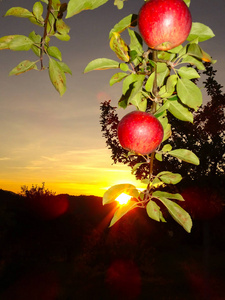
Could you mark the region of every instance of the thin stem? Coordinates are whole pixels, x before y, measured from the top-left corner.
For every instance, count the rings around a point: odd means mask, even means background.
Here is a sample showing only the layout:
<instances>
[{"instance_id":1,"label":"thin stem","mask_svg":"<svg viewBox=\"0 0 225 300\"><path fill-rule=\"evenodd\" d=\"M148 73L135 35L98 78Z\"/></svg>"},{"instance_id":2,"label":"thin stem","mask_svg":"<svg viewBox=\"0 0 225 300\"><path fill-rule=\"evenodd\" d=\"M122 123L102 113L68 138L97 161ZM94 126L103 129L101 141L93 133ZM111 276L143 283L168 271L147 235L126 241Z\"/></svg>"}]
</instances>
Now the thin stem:
<instances>
[{"instance_id":1,"label":"thin stem","mask_svg":"<svg viewBox=\"0 0 225 300\"><path fill-rule=\"evenodd\" d=\"M157 51L155 50L153 50L153 55L152 59L155 63L153 70L154 73L155 71L155 76L153 84L153 95L155 96L155 100L157 100L158 93L157 80ZM150 183L152 179L153 175L153 170L154 162L155 152L152 152L151 155L149 165L149 183L147 189L149 192L150 190ZM152 111L153 115L156 111L156 101L153 101L151 113Z\"/></svg>"},{"instance_id":2,"label":"thin stem","mask_svg":"<svg viewBox=\"0 0 225 300\"><path fill-rule=\"evenodd\" d=\"M153 94L156 98L157 99L158 94L157 79L157 51L155 50L153 50L153 54L152 59L155 63L153 70L154 73L155 71L155 76L153 84ZM153 115L156 111L156 101L153 101L152 110Z\"/></svg>"},{"instance_id":3,"label":"thin stem","mask_svg":"<svg viewBox=\"0 0 225 300\"><path fill-rule=\"evenodd\" d=\"M46 16L44 22L44 31L43 36L41 40L41 48L40 59L41 65L41 69L42 71L44 67L43 62L43 57L45 50L44 45L45 47L45 41L48 33L47 32L47 28L49 16L51 12L52 6L52 0L49 0L49 3L48 3Z\"/></svg>"}]
</instances>

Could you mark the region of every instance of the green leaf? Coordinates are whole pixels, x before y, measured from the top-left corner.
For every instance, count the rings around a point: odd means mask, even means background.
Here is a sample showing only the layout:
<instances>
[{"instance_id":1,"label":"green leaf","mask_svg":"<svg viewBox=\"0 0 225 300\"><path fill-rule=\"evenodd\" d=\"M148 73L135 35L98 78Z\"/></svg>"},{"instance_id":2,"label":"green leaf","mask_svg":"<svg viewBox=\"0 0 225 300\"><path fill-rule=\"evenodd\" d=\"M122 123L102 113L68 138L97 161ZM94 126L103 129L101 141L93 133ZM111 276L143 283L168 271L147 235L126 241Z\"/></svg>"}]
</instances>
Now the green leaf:
<instances>
[{"instance_id":1,"label":"green leaf","mask_svg":"<svg viewBox=\"0 0 225 300\"><path fill-rule=\"evenodd\" d=\"M110 42L110 47L115 53L120 60L127 62L131 59L130 58L128 54L128 47L124 41L121 37L119 33L115 32L113 32Z\"/></svg>"},{"instance_id":2,"label":"green leaf","mask_svg":"<svg viewBox=\"0 0 225 300\"><path fill-rule=\"evenodd\" d=\"M177 54L183 49L183 46L181 45L178 46L167 51L170 53Z\"/></svg>"},{"instance_id":3,"label":"green leaf","mask_svg":"<svg viewBox=\"0 0 225 300\"><path fill-rule=\"evenodd\" d=\"M55 88L60 94L61 96L65 93L66 89L66 77L64 72L60 64L55 60L51 58L49 60L49 76L52 83Z\"/></svg>"},{"instance_id":4,"label":"green leaf","mask_svg":"<svg viewBox=\"0 0 225 300\"><path fill-rule=\"evenodd\" d=\"M20 63L14 68L10 71L9 76L14 75L18 75L22 73L24 73L28 71L33 69L37 70L37 67L36 62L32 62L28 60L25 60Z\"/></svg>"},{"instance_id":5,"label":"green leaf","mask_svg":"<svg viewBox=\"0 0 225 300\"><path fill-rule=\"evenodd\" d=\"M48 37L51 37L49 36L55 35L56 31L56 27L57 13L58 15L57 11L54 11L54 13L49 14L47 25L47 29Z\"/></svg>"},{"instance_id":6,"label":"green leaf","mask_svg":"<svg viewBox=\"0 0 225 300\"><path fill-rule=\"evenodd\" d=\"M210 55L204 51L203 50L199 45L195 43L191 43L188 48L188 55L190 55L196 57L196 58L201 60L207 62L215 63L216 61L212 59Z\"/></svg>"},{"instance_id":7,"label":"green leaf","mask_svg":"<svg viewBox=\"0 0 225 300\"><path fill-rule=\"evenodd\" d=\"M35 2L33 6L33 12L34 16L38 19L37 20L43 21L42 15L43 13L43 6L40 1L36 2Z\"/></svg>"},{"instance_id":8,"label":"green leaf","mask_svg":"<svg viewBox=\"0 0 225 300\"><path fill-rule=\"evenodd\" d=\"M133 30L130 30L128 27L128 31L130 38L130 43L129 45L130 51L136 51L137 55L142 55L143 51L143 41L141 37L138 33Z\"/></svg>"},{"instance_id":9,"label":"green leaf","mask_svg":"<svg viewBox=\"0 0 225 300\"><path fill-rule=\"evenodd\" d=\"M178 76L174 74L174 75L169 76L166 82L166 84L165 88L162 87L159 92L159 96L163 97L164 98L170 97L173 93L174 93L176 84L177 84Z\"/></svg>"},{"instance_id":10,"label":"green leaf","mask_svg":"<svg viewBox=\"0 0 225 300\"><path fill-rule=\"evenodd\" d=\"M178 78L177 87L177 94L179 98L182 102L183 103L189 107L194 109L197 110L202 104L202 94L200 89L191 81L185 78L179 79L181 78Z\"/></svg>"},{"instance_id":11,"label":"green leaf","mask_svg":"<svg viewBox=\"0 0 225 300\"><path fill-rule=\"evenodd\" d=\"M69 41L70 40L70 36L67 34L55 33L54 36L58 39L62 41Z\"/></svg>"},{"instance_id":12,"label":"green leaf","mask_svg":"<svg viewBox=\"0 0 225 300\"><path fill-rule=\"evenodd\" d=\"M166 113L165 112L169 107L170 104L169 101L166 100L162 106L160 106L160 107L156 112L154 115L158 118L162 113Z\"/></svg>"},{"instance_id":13,"label":"green leaf","mask_svg":"<svg viewBox=\"0 0 225 300\"><path fill-rule=\"evenodd\" d=\"M182 66L179 70L178 68L178 73L182 78L191 79L200 78L200 76L196 70L194 68L190 67L183 66L183 68Z\"/></svg>"},{"instance_id":14,"label":"green leaf","mask_svg":"<svg viewBox=\"0 0 225 300\"><path fill-rule=\"evenodd\" d=\"M24 8L20 7L13 7L9 9L4 16L12 16L24 18L28 18L33 16L32 12L31 12L28 10Z\"/></svg>"},{"instance_id":15,"label":"green leaf","mask_svg":"<svg viewBox=\"0 0 225 300\"><path fill-rule=\"evenodd\" d=\"M163 141L162 142L166 141L172 134L171 128L171 124L168 123L164 129L164 134Z\"/></svg>"},{"instance_id":16,"label":"green leaf","mask_svg":"<svg viewBox=\"0 0 225 300\"><path fill-rule=\"evenodd\" d=\"M193 115L191 111L189 111L187 107L186 107L176 99L174 100L170 100L168 101L169 103L168 109L170 113L178 119L183 121L187 121L193 123Z\"/></svg>"},{"instance_id":17,"label":"green leaf","mask_svg":"<svg viewBox=\"0 0 225 300\"><path fill-rule=\"evenodd\" d=\"M59 11L61 6L60 0L52 0L52 6L55 11Z\"/></svg>"},{"instance_id":18,"label":"green leaf","mask_svg":"<svg viewBox=\"0 0 225 300\"><path fill-rule=\"evenodd\" d=\"M155 157L158 161L162 161L163 159L162 158L162 154L161 153L157 153L156 152Z\"/></svg>"},{"instance_id":19,"label":"green leaf","mask_svg":"<svg viewBox=\"0 0 225 300\"><path fill-rule=\"evenodd\" d=\"M77 0L71 0L68 2L67 13L66 18L69 18L79 13L84 10L93 10L106 3L109 0L81 0L83 1Z\"/></svg>"},{"instance_id":20,"label":"green leaf","mask_svg":"<svg viewBox=\"0 0 225 300\"><path fill-rule=\"evenodd\" d=\"M17 35L10 41L8 45L10 50L19 51L27 51L31 49L31 47L34 43L31 39L25 36L21 35Z\"/></svg>"},{"instance_id":21,"label":"green leaf","mask_svg":"<svg viewBox=\"0 0 225 300\"><path fill-rule=\"evenodd\" d=\"M156 221L160 222L161 221L166 222L162 215L162 213L159 206L152 200L150 200L147 205L146 208L147 213L149 217Z\"/></svg>"},{"instance_id":22,"label":"green leaf","mask_svg":"<svg viewBox=\"0 0 225 300\"><path fill-rule=\"evenodd\" d=\"M147 101L144 100L142 94L140 90L141 90L141 88L138 82L135 82L134 84L134 88L132 90L128 99L128 104L132 104L132 105L136 106L137 109L141 111L146 111Z\"/></svg>"},{"instance_id":23,"label":"green leaf","mask_svg":"<svg viewBox=\"0 0 225 300\"><path fill-rule=\"evenodd\" d=\"M120 63L120 69L125 72L126 72L130 69L129 68L128 64L124 63Z\"/></svg>"},{"instance_id":24,"label":"green leaf","mask_svg":"<svg viewBox=\"0 0 225 300\"><path fill-rule=\"evenodd\" d=\"M166 63L158 62L157 63L157 73L164 73L167 69L168 68Z\"/></svg>"},{"instance_id":25,"label":"green leaf","mask_svg":"<svg viewBox=\"0 0 225 300\"><path fill-rule=\"evenodd\" d=\"M139 83L138 82L138 87L140 87L142 84L144 80L145 76L145 75L134 74L134 73L129 75L124 79L123 83L123 87L122 92L124 96L128 90L132 90L134 86L134 83L138 81ZM137 89L139 90L140 90L140 88ZM135 87L137 88L137 86Z\"/></svg>"},{"instance_id":26,"label":"green leaf","mask_svg":"<svg viewBox=\"0 0 225 300\"><path fill-rule=\"evenodd\" d=\"M174 185L178 183L182 180L182 176L181 175L177 173L173 173L168 171L164 171L157 174L157 177L165 183L168 184L172 184ZM173 152L171 151L167 153Z\"/></svg>"},{"instance_id":27,"label":"green leaf","mask_svg":"<svg viewBox=\"0 0 225 300\"><path fill-rule=\"evenodd\" d=\"M161 187L159 186L164 186L165 185L157 176L152 180L154 181L150 182L150 186L156 188ZM149 182L148 182L144 182L142 183L149 184ZM148 181L150 180L148 179L147 179ZM143 179L142 181L144 181Z\"/></svg>"},{"instance_id":28,"label":"green leaf","mask_svg":"<svg viewBox=\"0 0 225 300\"><path fill-rule=\"evenodd\" d=\"M52 46L47 48L47 53L51 56L58 59L58 60L62 61L62 55L60 50L55 46Z\"/></svg>"},{"instance_id":29,"label":"green leaf","mask_svg":"<svg viewBox=\"0 0 225 300\"><path fill-rule=\"evenodd\" d=\"M29 21L34 24L41 27L44 27L44 21L42 21L35 18L37 17L31 16L33 17L29 17Z\"/></svg>"},{"instance_id":30,"label":"green leaf","mask_svg":"<svg viewBox=\"0 0 225 300\"><path fill-rule=\"evenodd\" d=\"M188 47L187 54L192 56L196 57L196 58L201 60L202 58L202 54L200 46L196 43L190 43Z\"/></svg>"},{"instance_id":31,"label":"green leaf","mask_svg":"<svg viewBox=\"0 0 225 300\"><path fill-rule=\"evenodd\" d=\"M120 72L115 74L111 77L109 84L111 85L109 86L111 86L116 83L122 81L125 77L129 76L125 73Z\"/></svg>"},{"instance_id":32,"label":"green leaf","mask_svg":"<svg viewBox=\"0 0 225 300\"><path fill-rule=\"evenodd\" d=\"M135 201L130 200L126 205L123 205L121 206L116 210L114 215L109 226L110 227L112 226L120 219L126 214L130 211L138 206L138 203Z\"/></svg>"},{"instance_id":33,"label":"green leaf","mask_svg":"<svg viewBox=\"0 0 225 300\"><path fill-rule=\"evenodd\" d=\"M189 0L184 0L184 1L188 7L190 6L190 2L192 1Z\"/></svg>"},{"instance_id":34,"label":"green leaf","mask_svg":"<svg viewBox=\"0 0 225 300\"><path fill-rule=\"evenodd\" d=\"M125 29L129 27L133 27L137 25L137 15L135 14L131 14L127 16L117 23L111 30L109 34L109 38L111 38L113 32L117 32L120 33L125 30Z\"/></svg>"},{"instance_id":35,"label":"green leaf","mask_svg":"<svg viewBox=\"0 0 225 300\"><path fill-rule=\"evenodd\" d=\"M157 85L159 88L162 87L163 83L164 84L166 78L166 76L167 78L170 73L169 68L167 67L164 69L165 70L159 73L158 70L158 65L159 63L157 63ZM162 64L163 64L165 63L160 63Z\"/></svg>"},{"instance_id":36,"label":"green leaf","mask_svg":"<svg viewBox=\"0 0 225 300\"><path fill-rule=\"evenodd\" d=\"M135 198L137 198L139 197L139 193L135 186L131 184L119 184L111 187L104 193L103 198L103 205L111 203L121 194L124 193L131 196Z\"/></svg>"},{"instance_id":37,"label":"green leaf","mask_svg":"<svg viewBox=\"0 0 225 300\"><path fill-rule=\"evenodd\" d=\"M40 48L41 40L41 36L36 34L33 30L29 35L29 38L35 43L31 46L31 50L39 57L40 57L41 50Z\"/></svg>"},{"instance_id":38,"label":"green leaf","mask_svg":"<svg viewBox=\"0 0 225 300\"><path fill-rule=\"evenodd\" d=\"M152 94L153 87L155 76L155 72L153 72L149 77L145 85L145 88L147 92L151 92Z\"/></svg>"},{"instance_id":39,"label":"green leaf","mask_svg":"<svg viewBox=\"0 0 225 300\"><path fill-rule=\"evenodd\" d=\"M146 110L147 101L142 101L143 95L142 97L142 92L143 82L145 78L145 75L143 75L131 74L137 76L129 76L124 79L125 84L127 85L127 82L125 82L128 77L131 77L128 79L135 78L135 81L132 81L130 85L129 83L128 89L129 87L128 96L128 103L135 105L139 110L144 111ZM123 92L125 91L124 95L125 95L127 91L124 90L124 85L123 87Z\"/></svg>"},{"instance_id":40,"label":"green leaf","mask_svg":"<svg viewBox=\"0 0 225 300\"><path fill-rule=\"evenodd\" d=\"M168 153L168 154L181 160L195 165L199 165L199 163L200 163L198 158L192 151L185 149L175 149L177 150L173 150L169 152Z\"/></svg>"},{"instance_id":41,"label":"green leaf","mask_svg":"<svg viewBox=\"0 0 225 300\"><path fill-rule=\"evenodd\" d=\"M167 152L172 150L172 146L169 144L167 144L163 146L162 150L163 152Z\"/></svg>"},{"instance_id":42,"label":"green leaf","mask_svg":"<svg viewBox=\"0 0 225 300\"><path fill-rule=\"evenodd\" d=\"M152 196L158 198L160 197L164 197L170 199L182 201L185 201L181 194L177 193L174 194L162 191L156 191L154 192L153 192Z\"/></svg>"},{"instance_id":43,"label":"green leaf","mask_svg":"<svg viewBox=\"0 0 225 300\"><path fill-rule=\"evenodd\" d=\"M41 0L42 2L48 4L48 0Z\"/></svg>"},{"instance_id":44,"label":"green leaf","mask_svg":"<svg viewBox=\"0 0 225 300\"><path fill-rule=\"evenodd\" d=\"M66 73L70 73L68 74L72 75L72 71L71 70L66 63L65 63L61 61L58 62L58 63L65 74Z\"/></svg>"},{"instance_id":45,"label":"green leaf","mask_svg":"<svg viewBox=\"0 0 225 300\"><path fill-rule=\"evenodd\" d=\"M117 6L118 9L122 9L124 4L124 0L114 0L114 5Z\"/></svg>"},{"instance_id":46,"label":"green leaf","mask_svg":"<svg viewBox=\"0 0 225 300\"><path fill-rule=\"evenodd\" d=\"M176 54L172 53L171 53L168 51L158 51L158 59L160 59L166 61L172 61L175 56L176 58Z\"/></svg>"},{"instance_id":47,"label":"green leaf","mask_svg":"<svg viewBox=\"0 0 225 300\"><path fill-rule=\"evenodd\" d=\"M190 233L192 226L192 221L190 215L181 207L176 203L164 197L159 197L158 199L165 205L168 210L170 214L176 222L182 226L188 233Z\"/></svg>"},{"instance_id":48,"label":"green leaf","mask_svg":"<svg viewBox=\"0 0 225 300\"><path fill-rule=\"evenodd\" d=\"M29 37L34 43L39 44L40 47L41 40L41 36L37 34L33 31L29 34Z\"/></svg>"},{"instance_id":49,"label":"green leaf","mask_svg":"<svg viewBox=\"0 0 225 300\"><path fill-rule=\"evenodd\" d=\"M185 55L181 62L182 63L186 63L184 64L188 63L192 65L194 65L200 70L205 70L205 68L202 62L195 58L195 57L189 55Z\"/></svg>"},{"instance_id":50,"label":"green leaf","mask_svg":"<svg viewBox=\"0 0 225 300\"><path fill-rule=\"evenodd\" d=\"M111 69L115 69L120 67L120 64L116 61L110 59L104 58L99 58L90 62L86 67L84 71L84 73L86 73L95 70L102 70Z\"/></svg>"},{"instance_id":51,"label":"green leaf","mask_svg":"<svg viewBox=\"0 0 225 300\"><path fill-rule=\"evenodd\" d=\"M163 142L168 139L171 135L172 134L171 130L171 126L168 122L168 119L166 115L166 111L165 110L162 114L161 113L159 117L158 114L158 110L157 113L155 115L161 123L163 127L164 131L164 135L163 139L162 143ZM165 105L166 107L166 102Z\"/></svg>"},{"instance_id":52,"label":"green leaf","mask_svg":"<svg viewBox=\"0 0 225 300\"><path fill-rule=\"evenodd\" d=\"M146 164L145 162L140 162L142 163L136 163L132 168L132 169L131 173L134 174L135 172L141 165Z\"/></svg>"},{"instance_id":53,"label":"green leaf","mask_svg":"<svg viewBox=\"0 0 225 300\"><path fill-rule=\"evenodd\" d=\"M192 27L189 35L187 39L189 41L191 41L197 38L198 38L199 42L202 42L214 37L215 36L212 30L207 26L203 24L197 22L193 22L192 25Z\"/></svg>"}]
</instances>

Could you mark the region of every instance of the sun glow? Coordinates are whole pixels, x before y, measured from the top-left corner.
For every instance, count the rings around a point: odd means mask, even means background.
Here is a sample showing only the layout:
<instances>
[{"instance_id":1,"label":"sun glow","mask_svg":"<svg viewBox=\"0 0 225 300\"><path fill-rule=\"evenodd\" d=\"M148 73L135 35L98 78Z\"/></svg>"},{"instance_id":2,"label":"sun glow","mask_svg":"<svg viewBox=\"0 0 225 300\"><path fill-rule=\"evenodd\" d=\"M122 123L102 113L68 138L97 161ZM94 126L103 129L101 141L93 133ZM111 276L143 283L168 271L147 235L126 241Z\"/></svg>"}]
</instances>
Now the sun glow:
<instances>
[{"instance_id":1,"label":"sun glow","mask_svg":"<svg viewBox=\"0 0 225 300\"><path fill-rule=\"evenodd\" d=\"M119 195L115 200L119 202L120 205L124 205L128 203L128 201L133 197L124 193L123 193Z\"/></svg>"}]
</instances>

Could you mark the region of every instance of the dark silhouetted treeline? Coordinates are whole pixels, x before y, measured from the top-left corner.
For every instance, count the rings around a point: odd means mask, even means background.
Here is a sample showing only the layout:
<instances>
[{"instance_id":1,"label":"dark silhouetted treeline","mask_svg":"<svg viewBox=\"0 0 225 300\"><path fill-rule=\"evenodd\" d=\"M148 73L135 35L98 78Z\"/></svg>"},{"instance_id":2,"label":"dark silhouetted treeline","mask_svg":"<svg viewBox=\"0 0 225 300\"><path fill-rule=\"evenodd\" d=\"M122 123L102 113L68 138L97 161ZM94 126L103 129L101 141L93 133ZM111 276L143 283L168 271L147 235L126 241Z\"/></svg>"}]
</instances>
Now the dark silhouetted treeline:
<instances>
[{"instance_id":1,"label":"dark silhouetted treeline","mask_svg":"<svg viewBox=\"0 0 225 300\"><path fill-rule=\"evenodd\" d=\"M102 198L93 196L83 196L53 195L49 203L65 203L66 198L68 202L67 209L60 215L54 218L46 218L46 214L40 214L40 208L36 213L30 205L25 197L0 189L0 300L19 300L36 299L40 300L91 299L164 299L168 300L211 299L222 299L224 288L223 284L225 277L224 270L225 260L224 256L225 240L224 234L225 220L224 209L220 210L214 215L208 215L208 220L197 216L193 221L194 225L191 234L187 233L166 214L167 223L159 223L150 219L142 209L131 211L112 227L108 228L116 204L102 206Z\"/></svg>"}]
</instances>

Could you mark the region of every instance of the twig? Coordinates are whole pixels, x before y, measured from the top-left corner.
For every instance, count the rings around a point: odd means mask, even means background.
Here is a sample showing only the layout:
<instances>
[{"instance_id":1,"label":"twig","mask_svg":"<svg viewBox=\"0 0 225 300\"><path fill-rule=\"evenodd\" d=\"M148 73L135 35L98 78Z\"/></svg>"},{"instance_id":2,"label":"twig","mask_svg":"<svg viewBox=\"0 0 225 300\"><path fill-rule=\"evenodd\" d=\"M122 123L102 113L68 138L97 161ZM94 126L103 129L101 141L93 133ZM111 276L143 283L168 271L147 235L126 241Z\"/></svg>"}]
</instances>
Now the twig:
<instances>
[{"instance_id":1,"label":"twig","mask_svg":"<svg viewBox=\"0 0 225 300\"><path fill-rule=\"evenodd\" d=\"M46 16L44 22L44 31L43 36L41 40L41 48L40 59L41 65L41 69L42 71L44 67L43 62L43 55L45 51L45 41L48 33L47 32L47 28L49 16L51 12L52 6L52 0L49 0L49 3L48 3Z\"/></svg>"}]
</instances>

